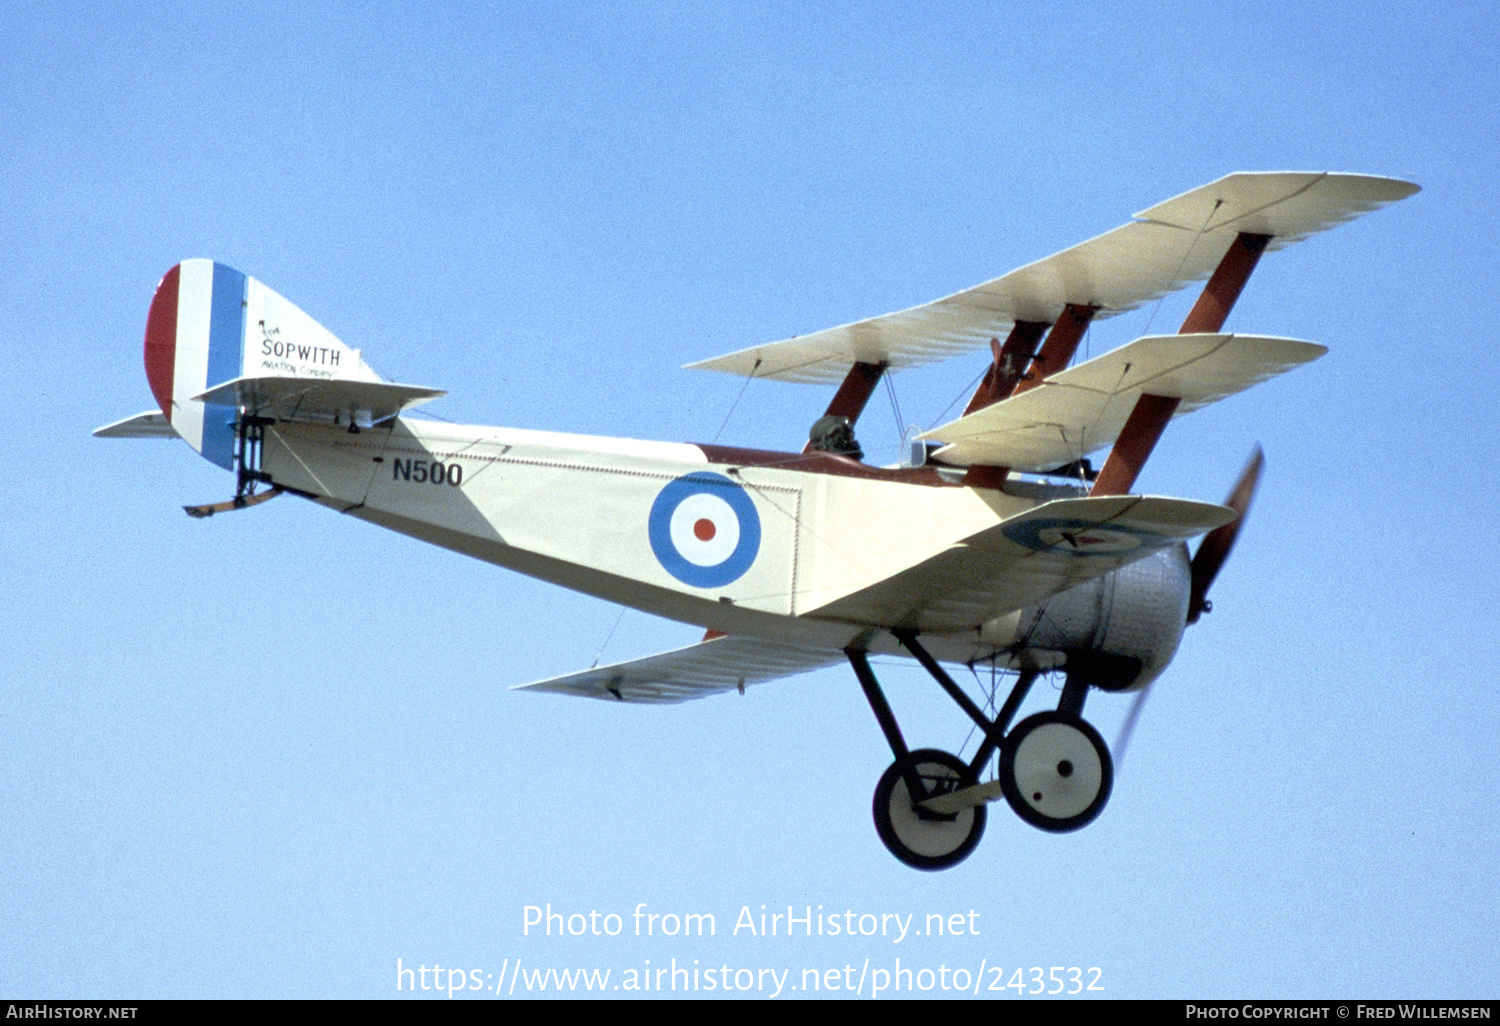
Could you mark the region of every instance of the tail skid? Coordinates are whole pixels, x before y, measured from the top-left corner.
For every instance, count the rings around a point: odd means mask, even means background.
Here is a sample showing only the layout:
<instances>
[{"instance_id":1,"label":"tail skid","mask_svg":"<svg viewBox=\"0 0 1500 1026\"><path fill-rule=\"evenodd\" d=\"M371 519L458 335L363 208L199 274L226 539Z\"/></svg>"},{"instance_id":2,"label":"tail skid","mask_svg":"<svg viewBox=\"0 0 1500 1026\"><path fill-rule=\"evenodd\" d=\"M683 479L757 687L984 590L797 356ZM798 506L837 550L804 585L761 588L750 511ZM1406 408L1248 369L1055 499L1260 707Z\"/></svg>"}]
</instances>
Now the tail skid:
<instances>
[{"instance_id":1,"label":"tail skid","mask_svg":"<svg viewBox=\"0 0 1500 1026\"><path fill-rule=\"evenodd\" d=\"M261 493L242 496L237 496L233 499L213 504L196 506L183 506L184 510L189 516L200 519L210 517L216 514L252 507L265 502L283 493L286 489L278 486Z\"/></svg>"}]
</instances>

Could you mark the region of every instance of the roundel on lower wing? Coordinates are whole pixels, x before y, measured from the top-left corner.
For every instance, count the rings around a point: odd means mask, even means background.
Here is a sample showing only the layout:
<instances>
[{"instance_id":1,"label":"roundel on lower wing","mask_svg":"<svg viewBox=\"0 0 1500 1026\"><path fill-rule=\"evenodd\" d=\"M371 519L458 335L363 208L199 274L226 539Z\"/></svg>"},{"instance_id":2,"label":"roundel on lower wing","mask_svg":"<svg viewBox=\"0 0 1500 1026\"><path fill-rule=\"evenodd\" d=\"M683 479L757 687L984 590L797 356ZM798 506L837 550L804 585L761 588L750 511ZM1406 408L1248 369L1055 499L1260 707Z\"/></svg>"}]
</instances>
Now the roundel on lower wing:
<instances>
[{"instance_id":1,"label":"roundel on lower wing","mask_svg":"<svg viewBox=\"0 0 1500 1026\"><path fill-rule=\"evenodd\" d=\"M1112 555L1140 548L1159 548L1173 540L1159 535L1121 526L1102 526L1075 519L1043 519L1020 523L1001 530L1012 542L1037 551L1062 552L1081 556Z\"/></svg>"},{"instance_id":2,"label":"roundel on lower wing","mask_svg":"<svg viewBox=\"0 0 1500 1026\"><path fill-rule=\"evenodd\" d=\"M647 523L651 547L659 563L676 579L693 587L708 588L724 586L741 577L754 562L760 546L760 523L754 504L741 486L720 474L698 472L673 480L660 491L652 506Z\"/></svg>"}]
</instances>

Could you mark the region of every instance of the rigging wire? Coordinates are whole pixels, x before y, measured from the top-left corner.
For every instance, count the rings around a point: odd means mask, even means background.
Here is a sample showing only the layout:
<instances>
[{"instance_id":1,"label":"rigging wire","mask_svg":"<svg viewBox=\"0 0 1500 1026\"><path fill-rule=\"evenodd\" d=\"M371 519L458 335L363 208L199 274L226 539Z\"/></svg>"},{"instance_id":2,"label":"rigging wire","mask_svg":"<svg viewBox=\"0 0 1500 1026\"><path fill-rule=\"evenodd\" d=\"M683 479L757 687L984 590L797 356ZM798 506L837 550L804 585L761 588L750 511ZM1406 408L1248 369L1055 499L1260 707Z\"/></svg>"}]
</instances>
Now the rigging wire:
<instances>
[{"instance_id":1,"label":"rigging wire","mask_svg":"<svg viewBox=\"0 0 1500 1026\"><path fill-rule=\"evenodd\" d=\"M906 426L903 419L894 387L891 373L888 371L882 375L893 413L897 433L899 437L898 446L898 454L900 451L900 446L905 440Z\"/></svg>"},{"instance_id":2,"label":"rigging wire","mask_svg":"<svg viewBox=\"0 0 1500 1026\"><path fill-rule=\"evenodd\" d=\"M1214 215L1223 203L1223 199L1216 199L1213 206L1192 238L1171 278L1169 287L1161 293L1152 309L1145 326L1142 331L1142 335L1149 335L1151 326L1168 294L1175 291L1181 279L1182 270L1197 244L1205 232Z\"/></svg>"},{"instance_id":3,"label":"rigging wire","mask_svg":"<svg viewBox=\"0 0 1500 1026\"><path fill-rule=\"evenodd\" d=\"M990 664L991 674L991 681L987 692L983 682L979 676L974 661L966 664L974 678L979 691L986 696L983 711L992 718L995 707L995 697L998 691L1000 671L995 660L991 658ZM969 731L959 748L960 756L965 750L979 728L977 724L971 723Z\"/></svg>"},{"instance_id":4,"label":"rigging wire","mask_svg":"<svg viewBox=\"0 0 1500 1026\"><path fill-rule=\"evenodd\" d=\"M1141 333L1144 337L1150 334L1150 329L1168 294L1174 291L1181 280L1183 268L1223 201L1217 199L1193 236L1174 270L1169 286L1158 298ZM1080 485L1088 487L1081 463L1088 445L1088 441L1102 418L1104 410L1102 405L1098 413L1079 438L1077 450L1079 466ZM1084 344L1084 362L1090 358L1093 326L1092 321L1085 327ZM1122 369L1116 385L1117 390L1128 374L1131 365L1127 363Z\"/></svg>"},{"instance_id":5,"label":"rigging wire","mask_svg":"<svg viewBox=\"0 0 1500 1026\"><path fill-rule=\"evenodd\" d=\"M967 386L959 391L952 400L932 422L929 427L929 431L942 423L947 415L965 395L971 395L990 368L987 364L971 381Z\"/></svg>"},{"instance_id":6,"label":"rigging wire","mask_svg":"<svg viewBox=\"0 0 1500 1026\"><path fill-rule=\"evenodd\" d=\"M746 377L743 385L730 407L723 422L713 438L713 445L717 443L750 383L762 362L758 356L750 373Z\"/></svg>"},{"instance_id":7,"label":"rigging wire","mask_svg":"<svg viewBox=\"0 0 1500 1026\"><path fill-rule=\"evenodd\" d=\"M1083 483L1086 487L1088 483L1083 474L1082 462L1088 450L1089 439L1095 435L1095 431L1100 423L1105 412L1106 406L1101 405L1090 424L1079 435L1078 447L1074 450L1077 454L1077 460L1079 464L1079 473ZM1117 393L1133 365L1127 362L1121 369L1114 389Z\"/></svg>"},{"instance_id":8,"label":"rigging wire","mask_svg":"<svg viewBox=\"0 0 1500 1026\"><path fill-rule=\"evenodd\" d=\"M621 604L619 613L614 624L608 633L589 669L593 669L597 667L601 659L604 652L623 618L627 607Z\"/></svg>"}]
</instances>

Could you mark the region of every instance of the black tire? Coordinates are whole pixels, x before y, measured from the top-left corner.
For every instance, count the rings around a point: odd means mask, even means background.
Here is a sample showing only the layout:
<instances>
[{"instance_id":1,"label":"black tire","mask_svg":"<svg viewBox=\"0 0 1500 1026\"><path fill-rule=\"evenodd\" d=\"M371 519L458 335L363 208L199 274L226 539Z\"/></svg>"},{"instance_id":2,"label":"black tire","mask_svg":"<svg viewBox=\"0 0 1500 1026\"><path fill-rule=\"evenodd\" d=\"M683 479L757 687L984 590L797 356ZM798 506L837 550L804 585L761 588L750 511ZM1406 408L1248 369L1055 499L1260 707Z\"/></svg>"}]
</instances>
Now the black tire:
<instances>
[{"instance_id":1,"label":"black tire","mask_svg":"<svg viewBox=\"0 0 1500 1026\"><path fill-rule=\"evenodd\" d=\"M1109 749L1097 731L1079 716L1059 711L1045 711L1025 719L1007 735L1001 749L999 776L1004 797L1018 816L1032 825L1051 832L1065 832L1079 829L1096 819L1108 802L1113 782L1113 767Z\"/></svg>"},{"instance_id":2,"label":"black tire","mask_svg":"<svg viewBox=\"0 0 1500 1026\"><path fill-rule=\"evenodd\" d=\"M920 812L913 801L906 780L905 768L912 765L928 791L923 800L972 784L967 765L955 756L939 750L924 749L909 753L905 760L894 762L881 777L874 794L873 815L877 832L885 846L900 861L919 870L934 871L950 868L965 859L978 844L986 825L987 809L983 804L949 815Z\"/></svg>"}]
</instances>

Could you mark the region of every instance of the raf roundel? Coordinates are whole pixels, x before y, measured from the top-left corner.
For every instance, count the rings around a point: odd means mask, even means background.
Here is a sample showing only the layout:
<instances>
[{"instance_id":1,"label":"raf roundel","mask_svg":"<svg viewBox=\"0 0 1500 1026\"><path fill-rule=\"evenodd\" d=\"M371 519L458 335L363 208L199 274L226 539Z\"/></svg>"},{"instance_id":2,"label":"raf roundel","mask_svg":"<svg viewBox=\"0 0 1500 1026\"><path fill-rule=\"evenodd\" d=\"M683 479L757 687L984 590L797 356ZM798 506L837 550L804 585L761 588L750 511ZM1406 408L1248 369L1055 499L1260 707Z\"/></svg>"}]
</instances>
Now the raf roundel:
<instances>
[{"instance_id":1,"label":"raf roundel","mask_svg":"<svg viewBox=\"0 0 1500 1026\"><path fill-rule=\"evenodd\" d=\"M1153 550L1172 543L1173 539L1120 525L1100 526L1090 521L1073 519L1042 519L1002 528L1003 533L1013 542L1035 551L1062 552L1078 556L1110 556L1144 546Z\"/></svg>"},{"instance_id":2,"label":"raf roundel","mask_svg":"<svg viewBox=\"0 0 1500 1026\"><path fill-rule=\"evenodd\" d=\"M693 587L710 588L724 586L740 578L753 564L760 546L760 521L753 503L740 485L719 474L699 472L676 479L663 488L652 505L648 521L649 542L658 562L676 579Z\"/></svg>"}]
</instances>

